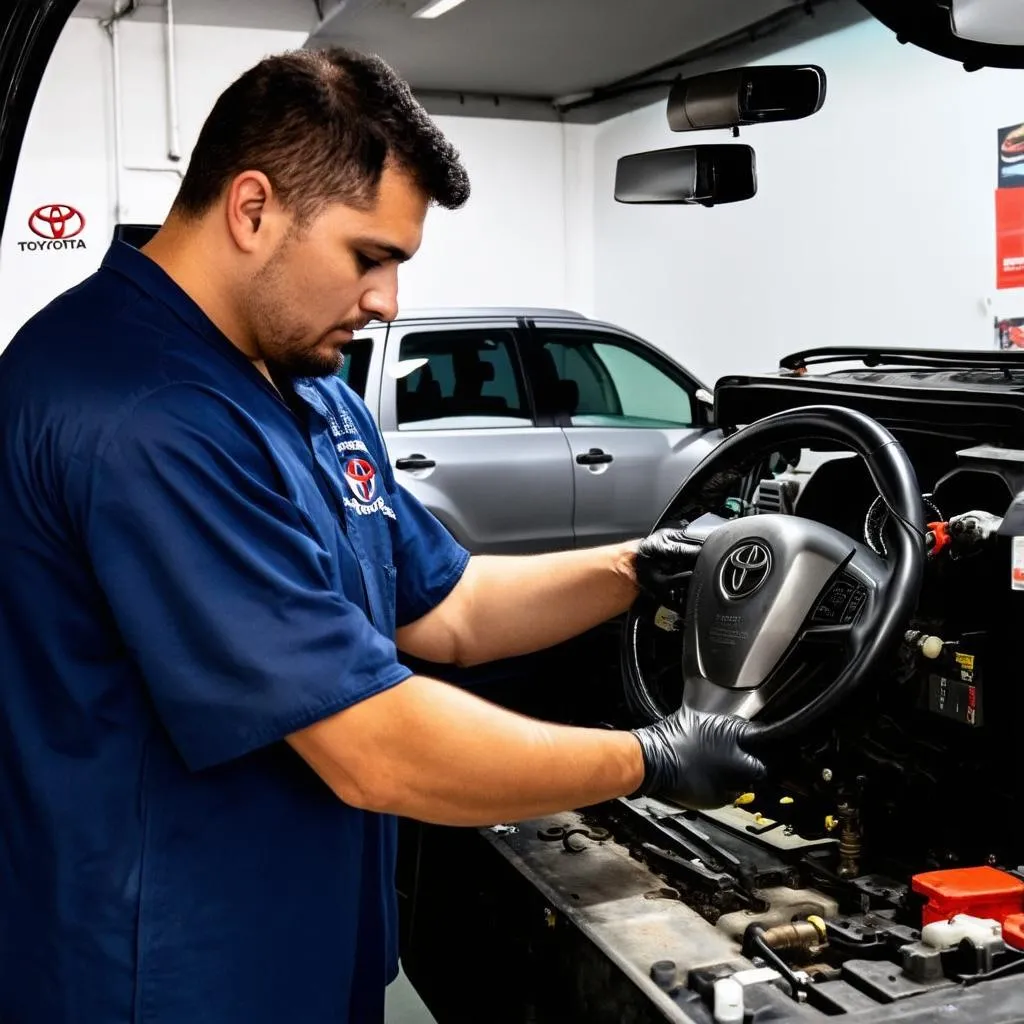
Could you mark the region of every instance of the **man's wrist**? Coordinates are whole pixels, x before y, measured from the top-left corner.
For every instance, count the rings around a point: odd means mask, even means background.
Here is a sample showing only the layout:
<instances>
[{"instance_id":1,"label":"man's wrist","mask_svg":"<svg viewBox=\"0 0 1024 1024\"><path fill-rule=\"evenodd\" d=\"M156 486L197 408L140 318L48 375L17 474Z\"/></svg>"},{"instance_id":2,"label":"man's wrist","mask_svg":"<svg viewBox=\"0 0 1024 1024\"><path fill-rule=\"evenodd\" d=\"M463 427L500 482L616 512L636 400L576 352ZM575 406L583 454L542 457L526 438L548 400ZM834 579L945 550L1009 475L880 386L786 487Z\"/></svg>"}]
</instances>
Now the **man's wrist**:
<instances>
[{"instance_id":1,"label":"man's wrist","mask_svg":"<svg viewBox=\"0 0 1024 1024\"><path fill-rule=\"evenodd\" d=\"M641 795L646 779L646 760L642 743L636 731L621 733L624 779L623 795L631 799Z\"/></svg>"},{"instance_id":2,"label":"man's wrist","mask_svg":"<svg viewBox=\"0 0 1024 1024\"><path fill-rule=\"evenodd\" d=\"M638 590L636 567L636 559L640 541L638 539L625 542L613 548L612 555L613 571L634 590Z\"/></svg>"}]
</instances>

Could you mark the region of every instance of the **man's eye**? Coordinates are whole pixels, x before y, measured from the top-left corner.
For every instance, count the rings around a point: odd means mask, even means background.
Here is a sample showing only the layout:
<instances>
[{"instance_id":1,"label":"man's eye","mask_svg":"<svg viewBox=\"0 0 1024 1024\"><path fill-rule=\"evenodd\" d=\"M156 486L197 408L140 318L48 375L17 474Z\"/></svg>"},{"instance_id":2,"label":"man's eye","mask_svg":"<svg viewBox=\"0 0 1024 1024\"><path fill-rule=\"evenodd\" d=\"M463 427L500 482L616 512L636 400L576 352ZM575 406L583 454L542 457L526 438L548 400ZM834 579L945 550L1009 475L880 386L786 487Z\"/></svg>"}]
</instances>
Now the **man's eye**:
<instances>
[{"instance_id":1,"label":"man's eye","mask_svg":"<svg viewBox=\"0 0 1024 1024\"><path fill-rule=\"evenodd\" d=\"M357 253L357 259L359 264L364 271L369 271L381 266L381 262L370 257L362 253Z\"/></svg>"}]
</instances>

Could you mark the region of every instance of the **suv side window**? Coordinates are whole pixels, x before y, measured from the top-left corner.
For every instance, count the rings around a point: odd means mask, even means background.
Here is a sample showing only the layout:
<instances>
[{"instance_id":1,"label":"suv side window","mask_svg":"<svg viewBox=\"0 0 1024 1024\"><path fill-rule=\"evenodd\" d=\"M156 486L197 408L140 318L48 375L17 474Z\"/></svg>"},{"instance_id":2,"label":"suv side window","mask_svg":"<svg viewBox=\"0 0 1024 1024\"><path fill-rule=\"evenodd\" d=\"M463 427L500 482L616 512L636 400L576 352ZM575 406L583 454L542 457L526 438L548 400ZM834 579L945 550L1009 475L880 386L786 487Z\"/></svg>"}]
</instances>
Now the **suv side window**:
<instances>
[{"instance_id":1,"label":"suv side window","mask_svg":"<svg viewBox=\"0 0 1024 1024\"><path fill-rule=\"evenodd\" d=\"M344 346L342 365L337 374L339 378L346 382L354 392L364 399L367 385L373 342L371 338L356 338Z\"/></svg>"},{"instance_id":2,"label":"suv side window","mask_svg":"<svg viewBox=\"0 0 1024 1024\"><path fill-rule=\"evenodd\" d=\"M687 387L641 346L611 335L575 330L551 330L541 331L544 371L555 376L552 400L555 411L568 416L573 426L639 427L656 428L688 427L693 425L693 399Z\"/></svg>"},{"instance_id":3,"label":"suv side window","mask_svg":"<svg viewBox=\"0 0 1024 1024\"><path fill-rule=\"evenodd\" d=\"M408 333L401 340L399 352L399 376L396 383L396 407L398 428L407 430L476 429L531 426L533 421L526 401L513 332L499 329L457 329Z\"/></svg>"}]
</instances>

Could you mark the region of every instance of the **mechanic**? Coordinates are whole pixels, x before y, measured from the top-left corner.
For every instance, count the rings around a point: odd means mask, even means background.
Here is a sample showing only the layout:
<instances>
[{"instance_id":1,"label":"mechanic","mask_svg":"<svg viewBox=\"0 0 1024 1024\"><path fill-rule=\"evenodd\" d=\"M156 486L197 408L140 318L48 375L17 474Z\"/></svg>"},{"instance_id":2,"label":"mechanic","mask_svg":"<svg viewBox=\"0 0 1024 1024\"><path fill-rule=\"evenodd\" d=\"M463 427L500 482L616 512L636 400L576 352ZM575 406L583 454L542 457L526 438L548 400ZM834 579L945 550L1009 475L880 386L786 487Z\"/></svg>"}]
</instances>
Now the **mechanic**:
<instances>
[{"instance_id":1,"label":"mechanic","mask_svg":"<svg viewBox=\"0 0 1024 1024\"><path fill-rule=\"evenodd\" d=\"M690 713L632 732L561 727L524 718L403 666L399 652L438 663L472 664L546 648L625 611L641 587L666 592L682 535L664 530L641 543L540 556L472 558L394 479L381 436L364 404L336 376L345 342L370 320L396 317L398 264L416 253L429 204L458 208L468 197L468 179L456 152L386 64L347 51L270 56L227 88L207 119L167 222L142 251L115 242L97 273L34 316L0 357L0 561L0 640L4 668L0 699L0 1019L7 1024L380 1024L384 991L397 972L394 872L397 815L458 826L528 818L640 791L698 806L721 805L759 776L762 765L742 749L746 723Z\"/></svg>"}]
</instances>

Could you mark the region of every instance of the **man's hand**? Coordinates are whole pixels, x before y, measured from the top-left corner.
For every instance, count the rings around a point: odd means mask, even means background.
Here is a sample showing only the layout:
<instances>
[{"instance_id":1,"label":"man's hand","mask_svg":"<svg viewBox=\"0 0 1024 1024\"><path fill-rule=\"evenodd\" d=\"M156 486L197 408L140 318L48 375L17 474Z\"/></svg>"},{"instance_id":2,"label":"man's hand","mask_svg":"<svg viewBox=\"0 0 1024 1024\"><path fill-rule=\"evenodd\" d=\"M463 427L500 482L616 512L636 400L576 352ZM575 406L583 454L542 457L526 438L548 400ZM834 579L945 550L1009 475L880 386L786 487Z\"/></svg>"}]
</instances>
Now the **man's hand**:
<instances>
[{"instance_id":1,"label":"man's hand","mask_svg":"<svg viewBox=\"0 0 1024 1024\"><path fill-rule=\"evenodd\" d=\"M690 809L713 809L729 803L763 777L765 769L762 763L742 749L741 744L750 731L750 723L737 718L710 714L683 708L662 721L632 732L642 746L645 775L638 794L665 798Z\"/></svg>"},{"instance_id":2,"label":"man's hand","mask_svg":"<svg viewBox=\"0 0 1024 1024\"><path fill-rule=\"evenodd\" d=\"M658 529L639 543L635 561L637 584L641 590L665 606L680 611L684 610L686 587L701 549L701 545L687 538L684 532L686 523L678 523Z\"/></svg>"}]
</instances>

